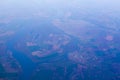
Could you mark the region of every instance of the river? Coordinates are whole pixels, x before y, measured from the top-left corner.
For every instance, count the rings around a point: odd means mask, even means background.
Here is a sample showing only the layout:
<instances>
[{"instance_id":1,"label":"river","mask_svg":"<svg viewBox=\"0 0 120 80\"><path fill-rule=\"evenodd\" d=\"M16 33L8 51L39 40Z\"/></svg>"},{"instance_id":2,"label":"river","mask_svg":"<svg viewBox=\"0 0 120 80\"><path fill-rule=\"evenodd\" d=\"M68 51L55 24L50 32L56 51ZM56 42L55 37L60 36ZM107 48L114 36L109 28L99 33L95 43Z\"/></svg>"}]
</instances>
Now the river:
<instances>
[{"instance_id":1,"label":"river","mask_svg":"<svg viewBox=\"0 0 120 80\"><path fill-rule=\"evenodd\" d=\"M9 40L8 40L6 44L7 44L7 46L8 50L12 51L13 55L14 58L18 61L21 66L22 70L22 73L20 75L19 80L30 80L31 77L29 77L33 75L32 74L36 66L36 65L26 54L15 49L15 44L17 44L18 40L24 36L22 35L18 35L13 37Z\"/></svg>"}]
</instances>

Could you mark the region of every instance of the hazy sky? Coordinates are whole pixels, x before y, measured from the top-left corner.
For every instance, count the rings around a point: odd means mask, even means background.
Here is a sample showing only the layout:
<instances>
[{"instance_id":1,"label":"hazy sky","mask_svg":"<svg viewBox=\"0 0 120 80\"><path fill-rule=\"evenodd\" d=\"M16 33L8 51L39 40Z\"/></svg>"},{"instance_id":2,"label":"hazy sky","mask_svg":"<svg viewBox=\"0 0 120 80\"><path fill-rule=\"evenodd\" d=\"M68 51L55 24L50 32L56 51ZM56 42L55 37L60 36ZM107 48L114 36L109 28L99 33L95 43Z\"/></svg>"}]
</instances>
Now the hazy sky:
<instances>
[{"instance_id":1,"label":"hazy sky","mask_svg":"<svg viewBox=\"0 0 120 80\"><path fill-rule=\"evenodd\" d=\"M81 10L86 10L86 11L88 10L92 12L97 11L107 11L111 12L116 13L120 12L119 6L120 2L120 0L18 0L20 1L16 0L0 0L0 14L1 16L6 15L4 16L15 15L19 15L17 16L23 15L27 15L35 13L42 11L44 11L48 13L51 12L56 12L56 10L60 12L71 9L76 10L74 9Z\"/></svg>"}]
</instances>

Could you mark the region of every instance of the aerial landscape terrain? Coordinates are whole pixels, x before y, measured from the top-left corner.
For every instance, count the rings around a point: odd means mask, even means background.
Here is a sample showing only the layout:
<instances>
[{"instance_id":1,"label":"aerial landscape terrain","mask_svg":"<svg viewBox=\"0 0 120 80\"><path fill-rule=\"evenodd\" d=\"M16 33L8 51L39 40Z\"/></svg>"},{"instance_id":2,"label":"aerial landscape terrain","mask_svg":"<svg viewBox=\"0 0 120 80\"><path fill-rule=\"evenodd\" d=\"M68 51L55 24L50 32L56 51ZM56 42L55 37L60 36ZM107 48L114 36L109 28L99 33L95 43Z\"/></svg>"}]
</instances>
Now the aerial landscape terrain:
<instances>
[{"instance_id":1,"label":"aerial landscape terrain","mask_svg":"<svg viewBox=\"0 0 120 80\"><path fill-rule=\"evenodd\" d=\"M14 0L1 0L0 3L0 80L120 80L120 12L119 5L120 1L116 0L112 1L106 0L90 0L92 1L84 0L30 0L32 1L26 0L22 0L18 1Z\"/></svg>"}]
</instances>

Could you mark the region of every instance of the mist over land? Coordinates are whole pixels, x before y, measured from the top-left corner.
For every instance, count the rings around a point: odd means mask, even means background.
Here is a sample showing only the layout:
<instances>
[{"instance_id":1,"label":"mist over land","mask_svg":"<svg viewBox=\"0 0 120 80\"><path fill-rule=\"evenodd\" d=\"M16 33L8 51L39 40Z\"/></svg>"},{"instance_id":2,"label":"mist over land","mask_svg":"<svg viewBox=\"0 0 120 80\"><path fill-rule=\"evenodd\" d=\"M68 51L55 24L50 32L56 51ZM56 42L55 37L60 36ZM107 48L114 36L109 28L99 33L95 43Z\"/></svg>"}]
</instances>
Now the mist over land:
<instances>
[{"instance_id":1,"label":"mist over land","mask_svg":"<svg viewBox=\"0 0 120 80\"><path fill-rule=\"evenodd\" d=\"M119 7L120 0L22 0L18 1L14 0L0 0L0 80L120 80L120 42L119 44L120 38L120 11Z\"/></svg>"}]
</instances>

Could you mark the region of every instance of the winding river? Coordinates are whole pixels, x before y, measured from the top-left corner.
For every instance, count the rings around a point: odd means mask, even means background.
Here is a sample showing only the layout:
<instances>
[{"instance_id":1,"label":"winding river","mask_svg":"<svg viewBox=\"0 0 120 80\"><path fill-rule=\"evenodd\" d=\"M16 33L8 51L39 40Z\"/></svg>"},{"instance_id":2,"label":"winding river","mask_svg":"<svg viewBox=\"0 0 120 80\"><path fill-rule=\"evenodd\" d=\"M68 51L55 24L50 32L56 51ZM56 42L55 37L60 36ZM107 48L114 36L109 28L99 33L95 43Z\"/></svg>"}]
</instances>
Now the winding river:
<instances>
[{"instance_id":1,"label":"winding river","mask_svg":"<svg viewBox=\"0 0 120 80\"><path fill-rule=\"evenodd\" d=\"M37 65L33 62L32 61L26 54L15 49L15 45L18 41L19 39L23 37L23 35L21 35L17 36L19 35L12 37L8 42L7 40L7 44L8 50L12 51L13 55L14 58L18 61L21 66L22 70L22 73L20 75L19 80L30 80L31 77L29 77L33 75L32 74L36 66Z\"/></svg>"}]
</instances>

